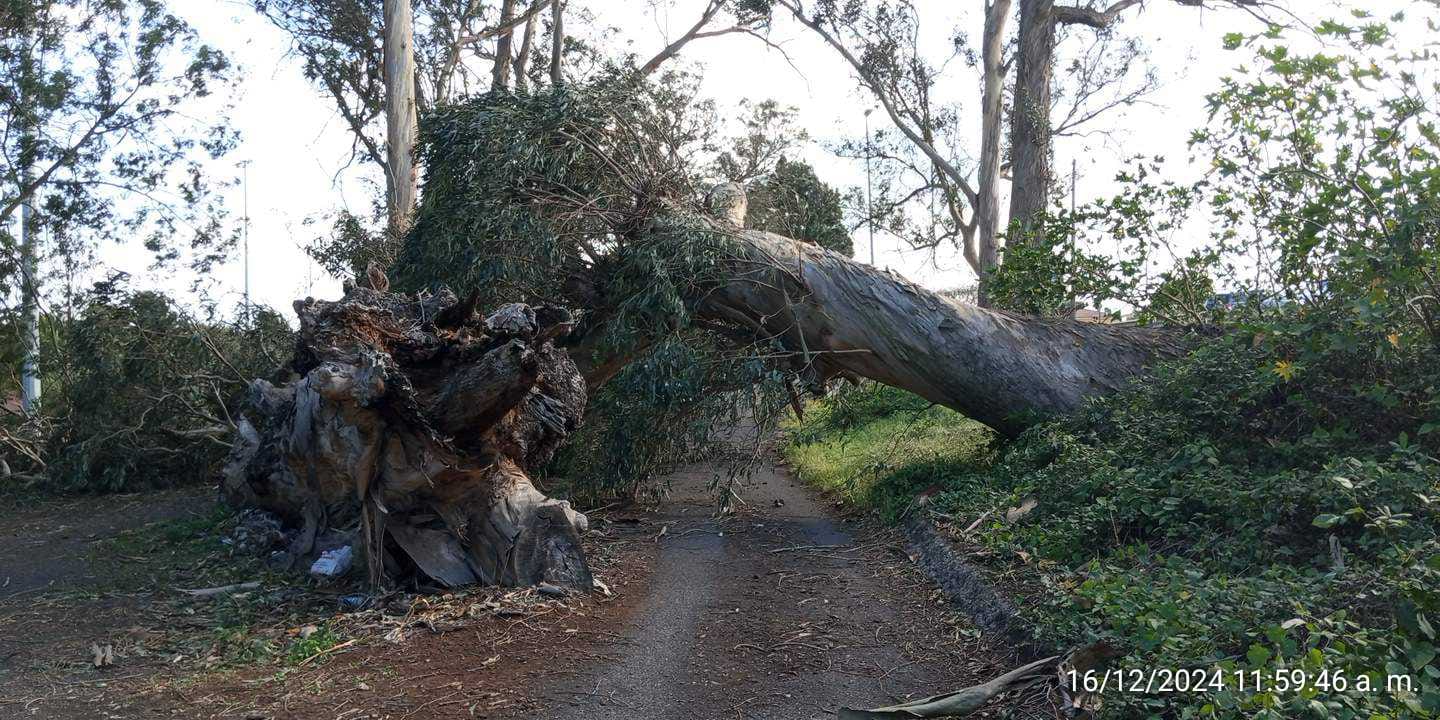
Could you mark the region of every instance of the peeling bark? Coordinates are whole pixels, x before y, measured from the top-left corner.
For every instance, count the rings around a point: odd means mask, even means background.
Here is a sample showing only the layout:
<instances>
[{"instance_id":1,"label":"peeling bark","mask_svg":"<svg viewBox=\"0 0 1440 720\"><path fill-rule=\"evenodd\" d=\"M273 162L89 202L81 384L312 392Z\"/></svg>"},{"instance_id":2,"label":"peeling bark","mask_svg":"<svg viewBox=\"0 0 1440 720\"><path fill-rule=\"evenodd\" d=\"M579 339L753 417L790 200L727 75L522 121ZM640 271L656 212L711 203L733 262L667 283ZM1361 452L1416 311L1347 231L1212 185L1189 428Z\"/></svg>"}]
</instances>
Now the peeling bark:
<instances>
[{"instance_id":1,"label":"peeling bark","mask_svg":"<svg viewBox=\"0 0 1440 720\"><path fill-rule=\"evenodd\" d=\"M566 353L551 342L569 331L570 315L561 309L506 305L485 319L472 314L473 300L460 301L448 291L414 297L375 290L353 286L339 302L299 300L295 307L301 323L292 368L295 378L279 386L260 379L252 383L233 451L223 472L222 491L231 505L269 510L300 531L289 550L294 558L314 556L318 537L330 533L353 539L373 584L419 572L444 585L484 584L525 585L543 582L589 590L591 579L579 541L587 520L565 502L548 499L532 482L528 473L547 462L561 441L579 426L586 403L585 383Z\"/></svg>"}]
</instances>

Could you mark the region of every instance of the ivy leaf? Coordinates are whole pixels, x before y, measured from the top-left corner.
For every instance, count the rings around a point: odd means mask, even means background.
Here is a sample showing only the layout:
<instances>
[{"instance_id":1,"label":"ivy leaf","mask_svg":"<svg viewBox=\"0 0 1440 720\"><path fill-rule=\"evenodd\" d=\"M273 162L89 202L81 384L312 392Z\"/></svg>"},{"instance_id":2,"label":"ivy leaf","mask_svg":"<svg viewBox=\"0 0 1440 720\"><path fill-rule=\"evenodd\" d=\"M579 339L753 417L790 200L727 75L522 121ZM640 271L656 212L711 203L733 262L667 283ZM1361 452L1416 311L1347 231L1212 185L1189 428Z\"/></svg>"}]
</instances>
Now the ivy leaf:
<instances>
[{"instance_id":1,"label":"ivy leaf","mask_svg":"<svg viewBox=\"0 0 1440 720\"><path fill-rule=\"evenodd\" d=\"M1333 514L1321 514L1312 521L1312 525L1318 528L1331 528L1343 522L1344 518L1341 516Z\"/></svg>"}]
</instances>

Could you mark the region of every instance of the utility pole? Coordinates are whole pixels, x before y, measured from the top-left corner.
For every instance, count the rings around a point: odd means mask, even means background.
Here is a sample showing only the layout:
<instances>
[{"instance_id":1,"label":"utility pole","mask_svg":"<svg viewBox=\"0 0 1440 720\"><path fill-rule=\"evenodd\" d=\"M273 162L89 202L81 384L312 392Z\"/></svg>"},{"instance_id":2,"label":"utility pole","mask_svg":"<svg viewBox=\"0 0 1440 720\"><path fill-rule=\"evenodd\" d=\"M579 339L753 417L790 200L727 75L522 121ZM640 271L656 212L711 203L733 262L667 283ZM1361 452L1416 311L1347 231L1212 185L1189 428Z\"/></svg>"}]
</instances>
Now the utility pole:
<instances>
[{"instance_id":1,"label":"utility pole","mask_svg":"<svg viewBox=\"0 0 1440 720\"><path fill-rule=\"evenodd\" d=\"M252 315L251 311L249 247L248 242L249 238L250 218L248 210L248 168L251 162L250 160L243 160L239 164L242 169L242 210L243 216L242 225L243 283L243 297L244 319L248 326Z\"/></svg>"},{"instance_id":2,"label":"utility pole","mask_svg":"<svg viewBox=\"0 0 1440 720\"><path fill-rule=\"evenodd\" d=\"M867 179L866 202L867 223L869 227L870 265L875 267L875 239L872 195L873 191L873 186L871 170L871 161L873 154L869 118L874 108L868 108L864 111L866 140L866 173Z\"/></svg>"}]
</instances>

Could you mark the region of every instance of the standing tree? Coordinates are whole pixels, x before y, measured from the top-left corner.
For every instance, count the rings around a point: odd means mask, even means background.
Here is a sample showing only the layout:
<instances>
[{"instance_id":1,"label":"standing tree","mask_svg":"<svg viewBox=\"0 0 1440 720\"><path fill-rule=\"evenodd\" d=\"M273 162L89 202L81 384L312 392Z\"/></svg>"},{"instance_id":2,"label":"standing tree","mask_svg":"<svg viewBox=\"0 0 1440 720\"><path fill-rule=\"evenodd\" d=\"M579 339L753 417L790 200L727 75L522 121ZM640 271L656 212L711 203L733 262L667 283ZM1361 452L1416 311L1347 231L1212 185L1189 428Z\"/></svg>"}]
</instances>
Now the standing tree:
<instances>
[{"instance_id":1,"label":"standing tree","mask_svg":"<svg viewBox=\"0 0 1440 720\"><path fill-rule=\"evenodd\" d=\"M843 149L847 154L880 160L879 198L871 212L877 220L915 247L957 246L979 280L981 304L988 304L989 276L999 261L1000 193L1004 130L1004 87L1014 59L1005 56L1012 1L994 0L985 4L978 54L971 48L965 32L957 31L948 57L928 58L920 33L925 24L917 7L907 0L885 0L841 6L822 2L808 7L803 0L774 0L774 4L813 32L844 59L864 89L878 101L898 135L880 132L873 144L848 143ZM1078 54L1076 75L1092 81L1084 92L1069 93L1071 130L1148 91L1150 82L1134 83L1128 71L1105 71L1104 66L1128 68L1137 51L1134 46L1111 47L1106 36L1100 50ZM946 69L966 64L979 70L979 153L965 152L968 132L961 122L966 114L947 91L955 82Z\"/></svg>"},{"instance_id":2,"label":"standing tree","mask_svg":"<svg viewBox=\"0 0 1440 720\"><path fill-rule=\"evenodd\" d=\"M1141 4L1141 0L1113 0L1107 4L1057 5L1055 0L1019 0L1020 8L1017 48L1014 106L1011 116L1011 165L1013 182L1009 215L1011 224L1026 241L1043 246L1045 242L1043 225L1035 219L1047 210L1053 185L1053 140L1059 134L1073 130L1076 115L1072 112L1058 125L1052 121L1054 73L1057 36L1067 26L1085 27L1107 36L1126 11ZM1241 7L1267 24L1272 20L1259 12L1272 4L1264 0L1172 0L1178 5L1203 8L1209 4ZM1114 100L1127 104L1139 98L1122 94Z\"/></svg>"},{"instance_id":3,"label":"standing tree","mask_svg":"<svg viewBox=\"0 0 1440 720\"><path fill-rule=\"evenodd\" d=\"M222 257L234 239L221 230L223 213L212 194L214 183L204 164L230 150L235 139L222 123L210 126L195 121L194 104L216 102L212 90L227 83L228 62L222 54L198 42L193 31L160 3L135 0L96 3L76 0L11 3L0 11L0 120L3 124L3 192L0 196L0 228L20 216L21 249L7 231L0 239L0 275L9 291L18 276L24 297L27 405L38 399L38 323L43 292L39 285L40 237L48 237L76 259L101 242L141 238L162 263L186 258L202 272Z\"/></svg>"},{"instance_id":4,"label":"standing tree","mask_svg":"<svg viewBox=\"0 0 1440 720\"><path fill-rule=\"evenodd\" d=\"M810 165L802 161L789 161L781 158L770 173L750 183L746 189L748 204L746 226L815 244L848 257L853 256L853 243L844 221L844 210L841 193L819 179Z\"/></svg>"},{"instance_id":5,"label":"standing tree","mask_svg":"<svg viewBox=\"0 0 1440 720\"><path fill-rule=\"evenodd\" d=\"M411 215L417 198L419 179L413 155L418 123L415 96L415 71L411 5L409 0L384 0L384 73L387 140L388 197L389 231L394 238L401 238L409 229Z\"/></svg>"},{"instance_id":6,"label":"standing tree","mask_svg":"<svg viewBox=\"0 0 1440 720\"><path fill-rule=\"evenodd\" d=\"M372 237L357 218L343 216L337 224L337 239L319 252L326 267L340 272L347 264L362 270L371 259L387 265L393 258L399 235L407 228L418 190L413 153L416 116L464 95L489 89L499 62L488 41L511 32L517 19L497 24L493 4L474 0L386 0L381 4L366 0L252 0L255 10L288 35L306 77L317 84L331 100L353 138L352 160L359 159L380 171L384 181L384 211L389 230L383 237ZM528 19L549 1L543 0L519 19Z\"/></svg>"},{"instance_id":7,"label":"standing tree","mask_svg":"<svg viewBox=\"0 0 1440 720\"><path fill-rule=\"evenodd\" d=\"M508 89L510 84L511 67L513 58L511 49L514 26L514 14L515 0L501 0L498 35L496 41L496 47L492 73L491 89Z\"/></svg>"},{"instance_id":8,"label":"standing tree","mask_svg":"<svg viewBox=\"0 0 1440 720\"><path fill-rule=\"evenodd\" d=\"M563 55L564 45L563 12L564 0L554 0L552 8L551 49L549 72L550 81L553 86L557 87L561 85L563 80Z\"/></svg>"}]
</instances>

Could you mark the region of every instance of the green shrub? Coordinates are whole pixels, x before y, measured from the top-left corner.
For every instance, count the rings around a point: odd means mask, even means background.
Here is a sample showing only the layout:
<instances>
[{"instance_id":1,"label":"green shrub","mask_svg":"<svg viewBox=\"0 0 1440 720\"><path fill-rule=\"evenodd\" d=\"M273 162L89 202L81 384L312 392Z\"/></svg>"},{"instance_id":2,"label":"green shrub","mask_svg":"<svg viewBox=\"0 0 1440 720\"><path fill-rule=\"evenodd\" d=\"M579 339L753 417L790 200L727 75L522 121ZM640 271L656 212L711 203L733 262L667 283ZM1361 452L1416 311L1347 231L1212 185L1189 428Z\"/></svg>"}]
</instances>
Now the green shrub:
<instances>
[{"instance_id":1,"label":"green shrub","mask_svg":"<svg viewBox=\"0 0 1440 720\"><path fill-rule=\"evenodd\" d=\"M232 323L198 319L158 292L132 292L115 282L105 282L88 295L72 318L47 318L48 333L41 364L45 381L41 415L23 427L12 420L6 430L8 439L27 438L33 457L17 454L32 485L61 492L114 492L211 481L228 448L232 406L251 379L273 374L288 355L292 330L276 312L258 308L251 318Z\"/></svg>"}]
</instances>

